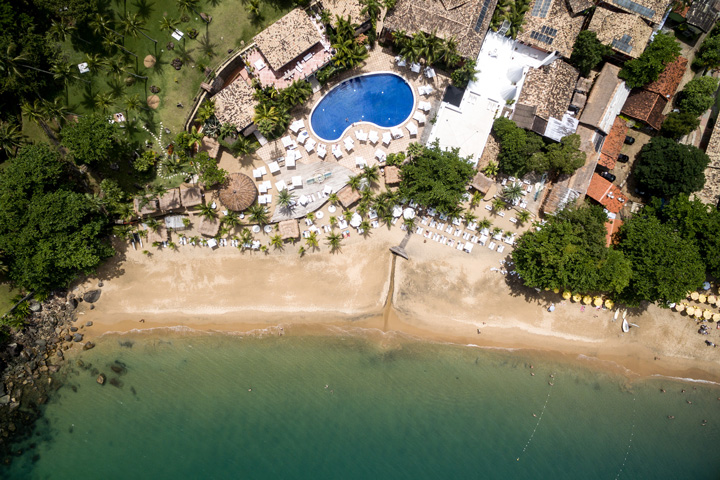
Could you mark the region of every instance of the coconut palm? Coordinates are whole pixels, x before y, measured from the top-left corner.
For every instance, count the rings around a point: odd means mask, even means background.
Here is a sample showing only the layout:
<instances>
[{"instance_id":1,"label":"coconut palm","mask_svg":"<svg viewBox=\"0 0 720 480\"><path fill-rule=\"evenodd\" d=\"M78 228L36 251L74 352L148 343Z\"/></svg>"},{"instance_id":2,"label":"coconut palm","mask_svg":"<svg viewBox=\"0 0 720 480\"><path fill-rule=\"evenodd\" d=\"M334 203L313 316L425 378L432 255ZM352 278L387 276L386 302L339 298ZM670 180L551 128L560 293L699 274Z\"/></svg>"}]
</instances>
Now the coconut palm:
<instances>
[{"instance_id":1,"label":"coconut palm","mask_svg":"<svg viewBox=\"0 0 720 480\"><path fill-rule=\"evenodd\" d=\"M314 221L316 218L316 216L314 212L310 212L306 214L306 218L311 221Z\"/></svg>"},{"instance_id":2,"label":"coconut palm","mask_svg":"<svg viewBox=\"0 0 720 480\"><path fill-rule=\"evenodd\" d=\"M132 14L128 13L123 17L121 23L123 32L135 38L140 34L151 41L156 45L158 41L149 36L145 33L144 22L137 13Z\"/></svg>"},{"instance_id":3,"label":"coconut palm","mask_svg":"<svg viewBox=\"0 0 720 480\"><path fill-rule=\"evenodd\" d=\"M214 101L210 100L205 100L201 105L198 110L196 118L199 123L205 123L209 119L215 114L215 105Z\"/></svg>"},{"instance_id":4,"label":"coconut palm","mask_svg":"<svg viewBox=\"0 0 720 480\"><path fill-rule=\"evenodd\" d=\"M164 15L159 23L161 31L172 32L177 28L178 24L177 20L166 15Z\"/></svg>"},{"instance_id":5,"label":"coconut palm","mask_svg":"<svg viewBox=\"0 0 720 480\"><path fill-rule=\"evenodd\" d=\"M76 31L76 27L68 21L66 21L63 19L52 21L51 25L47 33L48 38L54 41L59 42L64 42Z\"/></svg>"},{"instance_id":6,"label":"coconut palm","mask_svg":"<svg viewBox=\"0 0 720 480\"><path fill-rule=\"evenodd\" d=\"M251 222L256 223L260 225L266 225L269 221L269 216L268 212L266 208L258 204L254 204L247 209L248 214Z\"/></svg>"},{"instance_id":7,"label":"coconut palm","mask_svg":"<svg viewBox=\"0 0 720 480\"><path fill-rule=\"evenodd\" d=\"M20 146L25 142L26 138L23 134L20 126L15 123L4 122L0 122L0 146L5 152L8 157L14 156Z\"/></svg>"},{"instance_id":8,"label":"coconut palm","mask_svg":"<svg viewBox=\"0 0 720 480\"><path fill-rule=\"evenodd\" d=\"M306 245L311 248L316 250L319 246L319 242L317 236L317 232L313 231L312 231L306 239Z\"/></svg>"},{"instance_id":9,"label":"coconut palm","mask_svg":"<svg viewBox=\"0 0 720 480\"><path fill-rule=\"evenodd\" d=\"M222 223L230 227L234 227L239 225L241 222L238 213L233 211L228 210L228 212L222 219Z\"/></svg>"},{"instance_id":10,"label":"coconut palm","mask_svg":"<svg viewBox=\"0 0 720 480\"><path fill-rule=\"evenodd\" d=\"M522 197L524 190L522 184L513 182L513 183L503 188L503 196L512 203Z\"/></svg>"},{"instance_id":11,"label":"coconut palm","mask_svg":"<svg viewBox=\"0 0 720 480\"><path fill-rule=\"evenodd\" d=\"M96 35L100 35L107 38L108 34L112 33L121 38L125 38L123 35L112 28L113 26L112 19L105 16L98 12L93 18L89 24L91 28Z\"/></svg>"},{"instance_id":12,"label":"coconut palm","mask_svg":"<svg viewBox=\"0 0 720 480\"><path fill-rule=\"evenodd\" d=\"M126 118L130 119L130 112L137 111L142 108L142 102L138 94L134 94L132 95L128 95L123 98L123 104L125 108L126 112Z\"/></svg>"},{"instance_id":13,"label":"coconut palm","mask_svg":"<svg viewBox=\"0 0 720 480\"><path fill-rule=\"evenodd\" d=\"M362 176L360 175L356 175L348 178L348 184L352 190L357 191L359 191L361 187L362 183Z\"/></svg>"},{"instance_id":14,"label":"coconut palm","mask_svg":"<svg viewBox=\"0 0 720 480\"><path fill-rule=\"evenodd\" d=\"M45 120L45 109L41 101L36 99L31 103L25 100L21 105L21 109L22 115L26 117L30 121L40 126L49 138L55 138Z\"/></svg>"},{"instance_id":15,"label":"coconut palm","mask_svg":"<svg viewBox=\"0 0 720 480\"><path fill-rule=\"evenodd\" d=\"M488 229L492 226L492 222L488 219L486 218L482 218L478 223L478 229L482 230L484 229Z\"/></svg>"},{"instance_id":16,"label":"coconut palm","mask_svg":"<svg viewBox=\"0 0 720 480\"><path fill-rule=\"evenodd\" d=\"M181 13L187 14L191 11L199 17L201 17L200 13L197 10L198 4L198 0L176 0L176 4Z\"/></svg>"},{"instance_id":17,"label":"coconut palm","mask_svg":"<svg viewBox=\"0 0 720 480\"><path fill-rule=\"evenodd\" d=\"M93 98L93 109L100 109L103 113L107 113L108 108L112 106L114 102L114 98L111 92L98 92Z\"/></svg>"},{"instance_id":18,"label":"coconut palm","mask_svg":"<svg viewBox=\"0 0 720 480\"><path fill-rule=\"evenodd\" d=\"M360 2L363 6L361 13L362 15L366 15L373 20L377 20L381 14L382 8L382 4L377 0L360 0Z\"/></svg>"},{"instance_id":19,"label":"coconut palm","mask_svg":"<svg viewBox=\"0 0 720 480\"><path fill-rule=\"evenodd\" d=\"M414 230L415 226L415 219L413 218L408 218L404 219L403 223L407 229L408 232L412 232Z\"/></svg>"},{"instance_id":20,"label":"coconut palm","mask_svg":"<svg viewBox=\"0 0 720 480\"><path fill-rule=\"evenodd\" d=\"M341 249L341 245L342 237L339 233L331 232L326 237L327 243L330 247L332 253Z\"/></svg>"},{"instance_id":21,"label":"coconut palm","mask_svg":"<svg viewBox=\"0 0 720 480\"><path fill-rule=\"evenodd\" d=\"M154 218L150 218L146 220L145 219L145 223L150 230L157 233L159 230L160 226L159 222L155 219Z\"/></svg>"},{"instance_id":22,"label":"coconut palm","mask_svg":"<svg viewBox=\"0 0 720 480\"><path fill-rule=\"evenodd\" d=\"M337 226L338 221L336 216L330 216L328 220L331 227L334 228Z\"/></svg>"},{"instance_id":23,"label":"coconut palm","mask_svg":"<svg viewBox=\"0 0 720 480\"><path fill-rule=\"evenodd\" d=\"M30 60L25 52L21 52L16 55L15 52L15 45L11 42L4 51L0 53L0 73L10 77L24 78L23 69L29 69L50 75L54 73L26 64Z\"/></svg>"},{"instance_id":24,"label":"coconut palm","mask_svg":"<svg viewBox=\"0 0 720 480\"><path fill-rule=\"evenodd\" d=\"M505 201L498 197L495 197L491 203L491 206L494 212L501 210L506 209L506 205Z\"/></svg>"},{"instance_id":25,"label":"coconut palm","mask_svg":"<svg viewBox=\"0 0 720 480\"><path fill-rule=\"evenodd\" d=\"M256 22L261 18L260 4L260 0L249 0L245 6L247 11Z\"/></svg>"},{"instance_id":26,"label":"coconut palm","mask_svg":"<svg viewBox=\"0 0 720 480\"><path fill-rule=\"evenodd\" d=\"M408 145L407 149L407 153L409 157L414 158L419 157L424 151L424 146L418 142L413 142Z\"/></svg>"},{"instance_id":27,"label":"coconut palm","mask_svg":"<svg viewBox=\"0 0 720 480\"><path fill-rule=\"evenodd\" d=\"M193 125L190 132L188 134L188 147L192 152L196 148L200 148L202 145L202 140L204 136L203 132L198 131L197 126Z\"/></svg>"},{"instance_id":28,"label":"coconut palm","mask_svg":"<svg viewBox=\"0 0 720 480\"><path fill-rule=\"evenodd\" d=\"M368 236L372 233L371 231L371 227L369 221L365 220L363 220L359 226L359 228L363 230L363 236L367 237Z\"/></svg>"},{"instance_id":29,"label":"coconut palm","mask_svg":"<svg viewBox=\"0 0 720 480\"><path fill-rule=\"evenodd\" d=\"M471 197L470 204L471 208L474 208L478 206L480 202L484 197L484 196L481 192L477 191L474 191Z\"/></svg>"},{"instance_id":30,"label":"coconut palm","mask_svg":"<svg viewBox=\"0 0 720 480\"><path fill-rule=\"evenodd\" d=\"M482 173L489 177L493 177L497 175L499 171L499 164L492 160L490 160L488 164L482 169Z\"/></svg>"},{"instance_id":31,"label":"coconut palm","mask_svg":"<svg viewBox=\"0 0 720 480\"><path fill-rule=\"evenodd\" d=\"M244 248L244 245L252 243L253 239L253 238L252 234L250 230L246 228L243 228L240 233L239 238L239 244L240 242L239 248Z\"/></svg>"},{"instance_id":32,"label":"coconut palm","mask_svg":"<svg viewBox=\"0 0 720 480\"><path fill-rule=\"evenodd\" d=\"M205 204L201 204L196 207L198 215L208 220L217 218L218 215L215 209L211 205Z\"/></svg>"},{"instance_id":33,"label":"coconut palm","mask_svg":"<svg viewBox=\"0 0 720 480\"><path fill-rule=\"evenodd\" d=\"M51 101L43 101L42 106L44 113L46 119L54 121L58 128L64 123L66 116L70 113L65 104L61 99L56 97Z\"/></svg>"},{"instance_id":34,"label":"coconut palm","mask_svg":"<svg viewBox=\"0 0 720 480\"><path fill-rule=\"evenodd\" d=\"M525 210L522 210L518 212L516 216L518 221L520 224L524 224L529 220L530 216L531 215L529 211Z\"/></svg>"},{"instance_id":35,"label":"coconut palm","mask_svg":"<svg viewBox=\"0 0 720 480\"><path fill-rule=\"evenodd\" d=\"M478 217L474 213L470 211L466 211L463 216L466 224L467 225L472 224L470 223L476 222Z\"/></svg>"},{"instance_id":36,"label":"coconut palm","mask_svg":"<svg viewBox=\"0 0 720 480\"><path fill-rule=\"evenodd\" d=\"M373 200L373 195L372 191L368 188L361 190L361 201L367 208L369 205Z\"/></svg>"},{"instance_id":37,"label":"coconut palm","mask_svg":"<svg viewBox=\"0 0 720 480\"><path fill-rule=\"evenodd\" d=\"M355 213L351 210L345 210L342 215L344 220L348 222L351 220L354 214Z\"/></svg>"},{"instance_id":38,"label":"coconut palm","mask_svg":"<svg viewBox=\"0 0 720 480\"><path fill-rule=\"evenodd\" d=\"M331 205L337 205L339 201L339 199L336 193L332 192L334 193L329 194L328 199Z\"/></svg>"},{"instance_id":39,"label":"coconut palm","mask_svg":"<svg viewBox=\"0 0 720 480\"><path fill-rule=\"evenodd\" d=\"M499 227L494 227L491 232L493 236L501 235L503 232L503 230Z\"/></svg>"},{"instance_id":40,"label":"coconut palm","mask_svg":"<svg viewBox=\"0 0 720 480\"><path fill-rule=\"evenodd\" d=\"M280 234L276 234L270 238L270 245L274 247L276 249L283 249L284 247L284 243L281 235Z\"/></svg>"},{"instance_id":41,"label":"coconut palm","mask_svg":"<svg viewBox=\"0 0 720 480\"><path fill-rule=\"evenodd\" d=\"M97 53L87 53L85 57L85 61L89 70L90 70L93 75L99 72L101 68L107 65L107 61L101 54Z\"/></svg>"},{"instance_id":42,"label":"coconut palm","mask_svg":"<svg viewBox=\"0 0 720 480\"><path fill-rule=\"evenodd\" d=\"M259 104L255 108L255 114L253 120L264 135L269 135L271 136L277 132L285 130L289 122L289 115L285 109L264 102Z\"/></svg>"},{"instance_id":43,"label":"coconut palm","mask_svg":"<svg viewBox=\"0 0 720 480\"><path fill-rule=\"evenodd\" d=\"M59 61L51 66L50 70L53 74L54 79L63 83L66 93L66 102L69 102L69 85L75 80L80 79L74 73L73 66L67 62ZM85 80L81 80L87 84L91 83Z\"/></svg>"},{"instance_id":44,"label":"coconut palm","mask_svg":"<svg viewBox=\"0 0 720 480\"><path fill-rule=\"evenodd\" d=\"M295 204L294 200L295 196L287 189L282 189L278 194L278 205L285 213L289 215L292 211Z\"/></svg>"},{"instance_id":45,"label":"coconut palm","mask_svg":"<svg viewBox=\"0 0 720 480\"><path fill-rule=\"evenodd\" d=\"M361 201L356 210L357 213L364 217L368 212L369 210L369 202L367 201ZM364 190L363 193L365 192Z\"/></svg>"},{"instance_id":46,"label":"coconut palm","mask_svg":"<svg viewBox=\"0 0 720 480\"><path fill-rule=\"evenodd\" d=\"M362 176L369 184L376 183L379 179L379 168L377 165L369 166L366 165L363 169Z\"/></svg>"}]
</instances>

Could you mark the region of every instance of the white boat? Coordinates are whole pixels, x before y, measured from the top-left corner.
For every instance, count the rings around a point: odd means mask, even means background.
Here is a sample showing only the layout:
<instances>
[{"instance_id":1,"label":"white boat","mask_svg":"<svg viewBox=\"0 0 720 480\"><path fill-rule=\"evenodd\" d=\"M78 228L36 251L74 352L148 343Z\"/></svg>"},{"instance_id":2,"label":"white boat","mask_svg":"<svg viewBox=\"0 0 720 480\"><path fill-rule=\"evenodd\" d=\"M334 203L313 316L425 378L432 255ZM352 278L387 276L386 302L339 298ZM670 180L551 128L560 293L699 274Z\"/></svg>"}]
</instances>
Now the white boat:
<instances>
[{"instance_id":1,"label":"white boat","mask_svg":"<svg viewBox=\"0 0 720 480\"><path fill-rule=\"evenodd\" d=\"M627 310L626 308L623 312L623 320L625 320L627 314Z\"/></svg>"},{"instance_id":2,"label":"white boat","mask_svg":"<svg viewBox=\"0 0 720 480\"><path fill-rule=\"evenodd\" d=\"M627 320L623 319L622 326L622 331L625 333L629 332L629 322L628 324Z\"/></svg>"},{"instance_id":3,"label":"white boat","mask_svg":"<svg viewBox=\"0 0 720 480\"><path fill-rule=\"evenodd\" d=\"M616 310L614 316L613 321L614 321L618 318L619 312L619 310Z\"/></svg>"}]
</instances>

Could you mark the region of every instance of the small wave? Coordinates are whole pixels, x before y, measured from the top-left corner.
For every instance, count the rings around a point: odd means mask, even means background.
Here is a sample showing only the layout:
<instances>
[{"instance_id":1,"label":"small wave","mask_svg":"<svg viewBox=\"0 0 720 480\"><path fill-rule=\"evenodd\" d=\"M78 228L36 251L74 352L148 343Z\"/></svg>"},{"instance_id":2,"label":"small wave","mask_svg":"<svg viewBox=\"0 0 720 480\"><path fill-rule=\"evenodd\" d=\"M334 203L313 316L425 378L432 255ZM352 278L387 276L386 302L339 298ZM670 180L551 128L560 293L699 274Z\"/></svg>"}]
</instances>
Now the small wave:
<instances>
[{"instance_id":1,"label":"small wave","mask_svg":"<svg viewBox=\"0 0 720 480\"><path fill-rule=\"evenodd\" d=\"M687 382L693 383L697 383L713 385L720 386L720 383L708 380L690 378L688 377L680 377L670 376L659 374L653 374L652 377L658 377Z\"/></svg>"}]
</instances>

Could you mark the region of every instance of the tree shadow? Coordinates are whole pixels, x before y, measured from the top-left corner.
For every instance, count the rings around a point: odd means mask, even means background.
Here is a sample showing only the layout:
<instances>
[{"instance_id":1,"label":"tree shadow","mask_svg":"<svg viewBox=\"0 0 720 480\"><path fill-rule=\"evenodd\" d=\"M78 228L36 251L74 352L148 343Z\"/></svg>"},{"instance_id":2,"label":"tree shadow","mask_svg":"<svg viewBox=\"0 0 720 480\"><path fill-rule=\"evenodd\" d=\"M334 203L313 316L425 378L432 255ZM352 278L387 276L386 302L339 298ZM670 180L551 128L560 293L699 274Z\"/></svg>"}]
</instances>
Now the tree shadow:
<instances>
[{"instance_id":1,"label":"tree shadow","mask_svg":"<svg viewBox=\"0 0 720 480\"><path fill-rule=\"evenodd\" d=\"M87 110L93 112L95 111L95 104L94 100L95 96L92 85L86 85L83 91L82 98L80 101L80 105Z\"/></svg>"},{"instance_id":2,"label":"tree shadow","mask_svg":"<svg viewBox=\"0 0 720 480\"><path fill-rule=\"evenodd\" d=\"M117 78L112 77L106 81L106 85L110 88L110 92L114 98L119 98L123 96L126 87L124 83Z\"/></svg>"},{"instance_id":3,"label":"tree shadow","mask_svg":"<svg viewBox=\"0 0 720 480\"><path fill-rule=\"evenodd\" d=\"M101 281L105 281L120 277L125 274L125 269L121 266L127 258L127 251L131 247L128 241L117 237L110 242L115 251L115 255L104 262L98 269L95 276Z\"/></svg>"},{"instance_id":4,"label":"tree shadow","mask_svg":"<svg viewBox=\"0 0 720 480\"><path fill-rule=\"evenodd\" d=\"M137 9L137 13L139 17L146 21L148 20L154 10L154 3L146 0L136 0L131 4Z\"/></svg>"}]
</instances>

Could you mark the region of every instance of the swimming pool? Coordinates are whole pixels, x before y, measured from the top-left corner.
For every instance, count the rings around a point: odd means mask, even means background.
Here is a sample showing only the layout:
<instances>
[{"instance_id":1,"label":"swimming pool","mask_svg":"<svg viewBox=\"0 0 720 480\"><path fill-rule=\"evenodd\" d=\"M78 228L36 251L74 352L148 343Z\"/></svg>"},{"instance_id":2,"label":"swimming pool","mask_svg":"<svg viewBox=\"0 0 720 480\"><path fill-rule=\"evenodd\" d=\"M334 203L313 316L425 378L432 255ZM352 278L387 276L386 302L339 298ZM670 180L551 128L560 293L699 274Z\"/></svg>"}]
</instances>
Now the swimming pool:
<instances>
[{"instance_id":1,"label":"swimming pool","mask_svg":"<svg viewBox=\"0 0 720 480\"><path fill-rule=\"evenodd\" d=\"M330 142L340 139L347 128L358 122L369 122L386 129L402 124L411 115L414 104L414 94L408 82L400 76L392 73L375 73L351 78L334 87L315 105L310 120L312 131L323 140Z\"/></svg>"}]
</instances>

